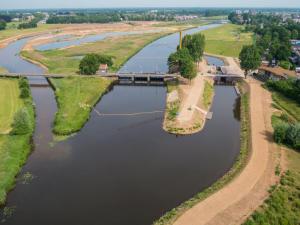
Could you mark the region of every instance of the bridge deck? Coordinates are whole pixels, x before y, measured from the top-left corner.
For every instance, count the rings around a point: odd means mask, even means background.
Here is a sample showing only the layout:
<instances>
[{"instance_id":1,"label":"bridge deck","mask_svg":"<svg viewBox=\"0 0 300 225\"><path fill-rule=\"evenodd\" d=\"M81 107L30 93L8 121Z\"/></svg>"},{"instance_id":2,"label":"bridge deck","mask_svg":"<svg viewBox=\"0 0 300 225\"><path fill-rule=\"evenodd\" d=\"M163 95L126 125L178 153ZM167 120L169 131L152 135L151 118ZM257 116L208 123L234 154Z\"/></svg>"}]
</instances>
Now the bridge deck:
<instances>
[{"instance_id":1,"label":"bridge deck","mask_svg":"<svg viewBox=\"0 0 300 225\"><path fill-rule=\"evenodd\" d=\"M178 78L181 76L178 74L168 74L148 73L105 73L107 74L89 75L89 77L106 77L127 78L133 78L131 77L137 78L135 77L142 78L162 78L160 79L167 78ZM42 76L48 78L61 78L71 76L73 75L55 74L39 74L19 73L6 73L4 74L0 74L0 76L9 77L33 77ZM226 77L239 78L243 78L243 76L234 74L206 74L202 76L211 77ZM80 75L83 76L87 76L85 75Z\"/></svg>"}]
</instances>

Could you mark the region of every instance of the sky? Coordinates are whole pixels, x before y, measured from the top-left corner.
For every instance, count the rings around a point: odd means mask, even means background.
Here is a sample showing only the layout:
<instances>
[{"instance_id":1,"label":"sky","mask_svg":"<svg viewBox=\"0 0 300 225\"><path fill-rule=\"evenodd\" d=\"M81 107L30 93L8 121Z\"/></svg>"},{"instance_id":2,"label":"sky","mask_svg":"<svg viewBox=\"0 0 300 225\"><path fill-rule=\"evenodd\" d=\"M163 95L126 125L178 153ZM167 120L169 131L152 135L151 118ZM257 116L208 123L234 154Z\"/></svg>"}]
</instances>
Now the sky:
<instances>
[{"instance_id":1,"label":"sky","mask_svg":"<svg viewBox=\"0 0 300 225\"><path fill-rule=\"evenodd\" d=\"M168 0L108 0L110 1L104 0L0 0L0 10L7 9L23 9L38 8L100 8L123 7L273 7L296 8L300 8L300 0L172 0L174 1Z\"/></svg>"}]
</instances>

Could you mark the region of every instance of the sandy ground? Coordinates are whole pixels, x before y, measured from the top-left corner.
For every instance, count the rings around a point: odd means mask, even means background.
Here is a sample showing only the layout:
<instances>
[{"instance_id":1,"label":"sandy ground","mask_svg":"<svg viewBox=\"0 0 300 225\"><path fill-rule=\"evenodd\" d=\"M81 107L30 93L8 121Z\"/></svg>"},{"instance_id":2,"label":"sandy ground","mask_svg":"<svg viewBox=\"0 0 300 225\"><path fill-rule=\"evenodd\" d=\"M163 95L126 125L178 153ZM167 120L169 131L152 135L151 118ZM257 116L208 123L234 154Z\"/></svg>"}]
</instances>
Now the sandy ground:
<instances>
[{"instance_id":1,"label":"sandy ground","mask_svg":"<svg viewBox=\"0 0 300 225\"><path fill-rule=\"evenodd\" d=\"M201 225L205 224L214 225L226 225L241 224L257 207L261 205L268 196L268 190L271 185L279 180L275 175L276 158L280 149L272 140L272 128L271 123L272 107L271 105L272 101L270 93L263 89L259 82L250 78L248 82L250 86L250 103L251 125L251 133L252 151L248 163L244 169L233 181L217 192L187 211L175 221L174 225Z\"/></svg>"},{"instance_id":2,"label":"sandy ground","mask_svg":"<svg viewBox=\"0 0 300 225\"><path fill-rule=\"evenodd\" d=\"M120 22L121 23L94 24L63 24L59 25L55 28L51 28L47 31L38 32L40 31L24 34L20 33L20 34L0 41L0 48L6 47L10 43L22 38L34 36L37 37L29 41L25 47L26 51L32 49L32 46L48 43L52 41L55 37L69 34L78 36L82 36L107 32L116 31L124 32L127 31L146 31L152 29L174 29L176 28L164 27L158 27L152 26L162 22L144 21L137 21L139 22L124 23Z\"/></svg>"},{"instance_id":3,"label":"sandy ground","mask_svg":"<svg viewBox=\"0 0 300 225\"><path fill-rule=\"evenodd\" d=\"M67 26L60 30L60 32L56 32L50 33L46 35L36 37L31 40L25 45L24 50L28 51L33 50L35 46L48 43L55 41L54 38L61 36L70 35L75 36L71 39L82 37L88 35L92 35L110 32L157 32L169 30L171 31L177 28L173 27L158 27L152 26L161 22L141 21L143 22L125 23L120 23L98 24L72 24Z\"/></svg>"},{"instance_id":4,"label":"sandy ground","mask_svg":"<svg viewBox=\"0 0 300 225\"><path fill-rule=\"evenodd\" d=\"M180 108L179 113L177 120L179 121L179 124L181 124L192 120L195 109L200 99L203 95L204 85L204 80L203 76L200 75L193 79L192 84L187 84L183 85L182 84L180 88L183 93L184 98L182 100L182 104Z\"/></svg>"}]
</instances>

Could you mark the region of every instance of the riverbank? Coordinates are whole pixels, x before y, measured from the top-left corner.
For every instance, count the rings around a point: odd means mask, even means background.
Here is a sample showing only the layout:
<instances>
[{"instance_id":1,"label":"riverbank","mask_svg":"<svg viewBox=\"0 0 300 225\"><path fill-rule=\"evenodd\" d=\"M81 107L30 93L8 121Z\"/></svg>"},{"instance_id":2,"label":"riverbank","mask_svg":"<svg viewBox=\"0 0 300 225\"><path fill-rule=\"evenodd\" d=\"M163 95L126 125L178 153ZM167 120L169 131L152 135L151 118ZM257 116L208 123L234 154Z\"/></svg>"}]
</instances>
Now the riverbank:
<instances>
[{"instance_id":1,"label":"riverbank","mask_svg":"<svg viewBox=\"0 0 300 225\"><path fill-rule=\"evenodd\" d=\"M74 76L72 77L56 79L54 78L49 79L51 84L54 89L58 107L58 110L55 116L54 125L53 130L54 134L63 136L70 135L79 131L84 125L89 118L91 112L94 106L109 89L114 81L110 79L98 77L92 77Z\"/></svg>"},{"instance_id":2,"label":"riverbank","mask_svg":"<svg viewBox=\"0 0 300 225\"><path fill-rule=\"evenodd\" d=\"M174 223L179 218L195 206L216 193L221 190L237 176L238 176L245 167L248 161L251 152L250 145L250 125L249 86L243 82L239 84L239 89L242 94L240 99L241 103L240 105L241 131L241 143L240 152L232 168L221 178L208 188L201 192L200 192L190 199L168 212L164 215L158 220L153 223L155 225L170 225ZM191 224L190 222L185 224ZM202 220L196 221L198 222Z\"/></svg>"},{"instance_id":3,"label":"riverbank","mask_svg":"<svg viewBox=\"0 0 300 225\"><path fill-rule=\"evenodd\" d=\"M250 88L250 110L251 152L247 164L243 170L240 169L238 175L227 184L209 197L197 204L192 204L189 210L181 210L186 207L181 207L173 212L173 221L166 223L157 223L160 224L174 224L178 225L189 224L241 224L269 195L268 190L278 179L275 175L276 156L279 150L274 143L271 136L272 129L270 117L272 113L271 97L269 93L261 87L261 83L251 79L248 81ZM210 210L213 206L214 210Z\"/></svg>"},{"instance_id":4,"label":"riverbank","mask_svg":"<svg viewBox=\"0 0 300 225\"><path fill-rule=\"evenodd\" d=\"M29 97L24 98L20 98L19 79L0 78L0 102L1 106L0 113L0 165L0 205L4 204L6 199L7 193L14 187L16 178L32 149L31 142L35 124L34 115L34 108L32 98L29 93ZM29 88L28 83L26 88Z\"/></svg>"}]
</instances>

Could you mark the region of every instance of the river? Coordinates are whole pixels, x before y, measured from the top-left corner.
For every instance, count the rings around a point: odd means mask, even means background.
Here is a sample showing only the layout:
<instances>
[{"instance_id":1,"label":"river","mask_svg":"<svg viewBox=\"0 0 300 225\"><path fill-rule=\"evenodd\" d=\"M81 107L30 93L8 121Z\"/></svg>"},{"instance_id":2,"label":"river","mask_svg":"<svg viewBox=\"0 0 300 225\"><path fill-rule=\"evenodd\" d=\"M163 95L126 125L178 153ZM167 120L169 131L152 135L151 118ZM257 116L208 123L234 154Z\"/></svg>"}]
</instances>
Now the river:
<instances>
[{"instance_id":1,"label":"river","mask_svg":"<svg viewBox=\"0 0 300 225\"><path fill-rule=\"evenodd\" d=\"M57 143L53 143L51 129L54 116L57 109L53 91L48 87L32 87L32 93L37 111L36 126L34 137L34 150L23 169L19 177L26 172L33 174L34 178L28 185L17 182L16 188L8 194L7 207L16 207L13 216L6 220L6 224L55 225L91 225L95 224L116 225L149 225L167 211L175 207L210 185L227 172L232 166L239 152L240 144L239 130L240 126L239 118L235 116L237 97L233 88L229 86L216 86L214 102L212 108L214 119L207 121L204 131L190 136L177 136L168 134L162 130L163 114L152 114L129 117L100 117L95 112L91 112L91 118L80 132L67 140ZM166 88L161 86L127 86L117 85L96 105L96 109L102 113L126 113L144 111L161 110L165 108ZM143 64L143 59L139 56L147 57L146 52L157 51L156 47L151 50L150 46L158 46L154 42L128 61L122 69L134 72ZM166 63L165 59L159 61L157 65L148 59L143 71L150 70L159 66L165 69ZM161 43L166 43L170 35L157 41ZM158 56L167 55L163 50ZM21 71L23 67L14 69Z\"/></svg>"}]
</instances>

